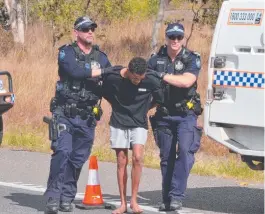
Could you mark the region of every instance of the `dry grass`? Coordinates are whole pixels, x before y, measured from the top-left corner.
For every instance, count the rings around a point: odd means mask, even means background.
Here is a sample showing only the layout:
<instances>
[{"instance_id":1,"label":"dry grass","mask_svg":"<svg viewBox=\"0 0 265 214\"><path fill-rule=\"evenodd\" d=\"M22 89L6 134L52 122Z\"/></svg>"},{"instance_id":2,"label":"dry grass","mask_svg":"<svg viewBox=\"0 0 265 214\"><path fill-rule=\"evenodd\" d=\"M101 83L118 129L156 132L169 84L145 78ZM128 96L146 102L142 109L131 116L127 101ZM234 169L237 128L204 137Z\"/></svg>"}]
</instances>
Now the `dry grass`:
<instances>
[{"instance_id":1,"label":"dry grass","mask_svg":"<svg viewBox=\"0 0 265 214\"><path fill-rule=\"evenodd\" d=\"M57 47L52 47L52 38L50 29L41 23L37 25L28 27L26 34L26 43L24 47L15 47L12 41L11 35L5 32L0 32L1 41L0 42L0 70L7 70L12 74L13 80L14 91L16 95L16 102L14 108L4 115L4 119L5 131L12 133L19 133L19 136L28 139L29 133L37 133L38 137L34 138L34 143L30 144L38 148L48 148L49 143L47 139L48 136L46 124L42 122L43 115L50 115L49 108L50 99L54 95L55 83L58 78L57 73L57 48L64 43L71 41L67 37L59 43ZM135 22L127 21L114 23L110 26L100 26L97 32L97 42L103 51L107 53L109 58L113 65L118 64L127 65L130 59L134 56L141 56L148 58L151 52L150 45L153 22L151 20L143 22ZM199 77L199 91L202 97L202 101L205 102L205 93L207 85L207 65L213 30L206 26L194 29L192 38L189 43L189 48L200 53L202 58L202 71ZM111 111L109 104L103 101L104 116L97 126L96 134L95 145L100 146L105 146L109 144L109 131L108 122ZM217 156L227 156L228 150L220 145L203 136L200 151L206 154ZM152 156L158 152L153 140L152 132L149 130L148 142L146 148L146 152ZM16 145L15 141L21 141L17 137L4 136L5 144ZM163 44L164 37L162 28L160 36L160 44ZM187 22L186 26L187 32L190 26ZM21 140L22 145L29 140Z\"/></svg>"}]
</instances>

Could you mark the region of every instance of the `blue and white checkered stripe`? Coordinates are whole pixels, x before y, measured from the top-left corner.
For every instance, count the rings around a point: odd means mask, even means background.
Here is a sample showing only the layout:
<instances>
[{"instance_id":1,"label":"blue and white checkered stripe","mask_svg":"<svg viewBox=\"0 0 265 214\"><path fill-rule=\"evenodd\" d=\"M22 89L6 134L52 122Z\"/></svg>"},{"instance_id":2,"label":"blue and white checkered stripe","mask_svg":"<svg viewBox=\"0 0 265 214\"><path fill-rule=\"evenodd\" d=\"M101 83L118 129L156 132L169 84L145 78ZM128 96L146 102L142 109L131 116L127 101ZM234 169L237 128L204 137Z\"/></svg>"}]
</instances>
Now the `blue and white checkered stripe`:
<instances>
[{"instance_id":1,"label":"blue and white checkered stripe","mask_svg":"<svg viewBox=\"0 0 265 214\"><path fill-rule=\"evenodd\" d=\"M216 70L214 71L213 80L213 85L217 86L221 86L240 87L259 88L264 88L265 84L265 74L263 73L256 73L237 71L230 71Z\"/></svg>"}]
</instances>

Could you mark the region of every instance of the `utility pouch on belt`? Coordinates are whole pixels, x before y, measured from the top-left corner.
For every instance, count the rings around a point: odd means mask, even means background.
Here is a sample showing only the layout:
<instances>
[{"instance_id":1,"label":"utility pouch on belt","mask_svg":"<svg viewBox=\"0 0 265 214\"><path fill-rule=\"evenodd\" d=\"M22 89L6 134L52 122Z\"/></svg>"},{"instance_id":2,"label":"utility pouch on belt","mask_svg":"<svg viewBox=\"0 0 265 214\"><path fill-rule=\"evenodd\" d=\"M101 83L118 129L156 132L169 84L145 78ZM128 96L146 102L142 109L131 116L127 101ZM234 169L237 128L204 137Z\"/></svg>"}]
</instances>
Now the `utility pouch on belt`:
<instances>
[{"instance_id":1,"label":"utility pouch on belt","mask_svg":"<svg viewBox=\"0 0 265 214\"><path fill-rule=\"evenodd\" d=\"M52 112L56 109L57 105L57 99L54 97L53 97L50 102L50 112Z\"/></svg>"},{"instance_id":2,"label":"utility pouch on belt","mask_svg":"<svg viewBox=\"0 0 265 214\"><path fill-rule=\"evenodd\" d=\"M93 108L93 113L95 117L95 118L98 122L100 120L102 115L103 115L103 111L100 105L95 105Z\"/></svg>"}]
</instances>

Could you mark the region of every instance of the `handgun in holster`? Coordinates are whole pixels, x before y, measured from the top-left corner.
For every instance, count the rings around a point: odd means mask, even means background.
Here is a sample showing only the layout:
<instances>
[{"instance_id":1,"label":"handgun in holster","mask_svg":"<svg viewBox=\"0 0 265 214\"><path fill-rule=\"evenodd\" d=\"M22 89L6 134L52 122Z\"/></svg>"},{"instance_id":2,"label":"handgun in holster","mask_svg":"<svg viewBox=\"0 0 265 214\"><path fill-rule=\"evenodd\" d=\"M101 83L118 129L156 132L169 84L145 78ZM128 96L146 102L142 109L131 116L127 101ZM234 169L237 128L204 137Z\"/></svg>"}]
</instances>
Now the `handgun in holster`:
<instances>
[{"instance_id":1,"label":"handgun in holster","mask_svg":"<svg viewBox=\"0 0 265 214\"><path fill-rule=\"evenodd\" d=\"M65 130L67 130L67 128L65 124L58 124L57 119L57 118L53 116L53 117L50 118L46 116L44 116L43 119L44 122L48 124L49 132L49 140L54 141L56 141L60 135L61 132Z\"/></svg>"},{"instance_id":2,"label":"handgun in holster","mask_svg":"<svg viewBox=\"0 0 265 214\"><path fill-rule=\"evenodd\" d=\"M49 134L49 140L53 141L57 140L58 137L57 122L55 119L56 118L51 117L53 118L50 118L46 116L43 117L43 122L47 123L48 124Z\"/></svg>"},{"instance_id":3,"label":"handgun in holster","mask_svg":"<svg viewBox=\"0 0 265 214\"><path fill-rule=\"evenodd\" d=\"M149 118L150 122L154 137L155 141L158 140L156 138L157 124L157 120L155 115L151 115Z\"/></svg>"}]
</instances>

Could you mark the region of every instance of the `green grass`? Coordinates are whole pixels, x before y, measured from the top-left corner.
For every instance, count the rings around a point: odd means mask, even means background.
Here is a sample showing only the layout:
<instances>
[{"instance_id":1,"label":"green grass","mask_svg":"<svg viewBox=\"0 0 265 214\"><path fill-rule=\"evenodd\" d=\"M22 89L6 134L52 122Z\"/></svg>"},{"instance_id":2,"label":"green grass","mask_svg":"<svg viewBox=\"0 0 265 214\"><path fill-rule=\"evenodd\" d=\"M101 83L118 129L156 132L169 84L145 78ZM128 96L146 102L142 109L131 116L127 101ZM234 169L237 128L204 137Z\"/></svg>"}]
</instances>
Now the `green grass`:
<instances>
[{"instance_id":1,"label":"green grass","mask_svg":"<svg viewBox=\"0 0 265 214\"><path fill-rule=\"evenodd\" d=\"M232 154L224 158L222 157L210 157L199 152L196 156L196 161L192 169L191 173L199 175L209 176L213 176L236 179L240 181L260 182L264 182L264 171L254 171L248 168L248 166L239 159L236 155ZM32 151L46 152L49 153L51 152L50 148L50 144L47 138L46 134L42 134L38 131L33 132L15 132L11 132L5 133L2 146L22 149ZM99 146L95 145L92 150L92 154L97 156L98 161L116 162L115 152L110 149L109 145L103 145ZM159 160L159 156L157 151L145 151L144 164L146 167L158 169L160 168ZM131 158L131 151L130 153L129 153Z\"/></svg>"},{"instance_id":2,"label":"green grass","mask_svg":"<svg viewBox=\"0 0 265 214\"><path fill-rule=\"evenodd\" d=\"M43 135L37 134L39 133L29 132L20 132L22 133L14 132L6 132L8 133L4 133L4 136L2 146L5 147L9 147L23 149L31 151L48 152L50 152L50 146L48 141L44 139Z\"/></svg>"},{"instance_id":3,"label":"green grass","mask_svg":"<svg viewBox=\"0 0 265 214\"><path fill-rule=\"evenodd\" d=\"M202 154L198 154L194 165L190 173L205 176L214 176L219 177L236 179L240 181L251 182L257 182L259 183L264 181L264 171L253 171L234 154L229 154L226 158L208 157ZM115 153L107 146L102 146L98 147L96 145L93 149L92 154L97 156L97 160L103 161L116 162ZM153 151L145 151L144 161L144 165L149 168L160 169L160 162L158 154Z\"/></svg>"},{"instance_id":4,"label":"green grass","mask_svg":"<svg viewBox=\"0 0 265 214\"><path fill-rule=\"evenodd\" d=\"M246 163L242 162L235 154L231 154L225 159L214 159L212 157L209 161L205 160L197 161L194 166L191 172L199 175L203 175L218 176L226 178L235 178L241 181L248 181L263 182L264 180L264 172L262 171L256 171L252 170L248 167Z\"/></svg>"}]
</instances>

